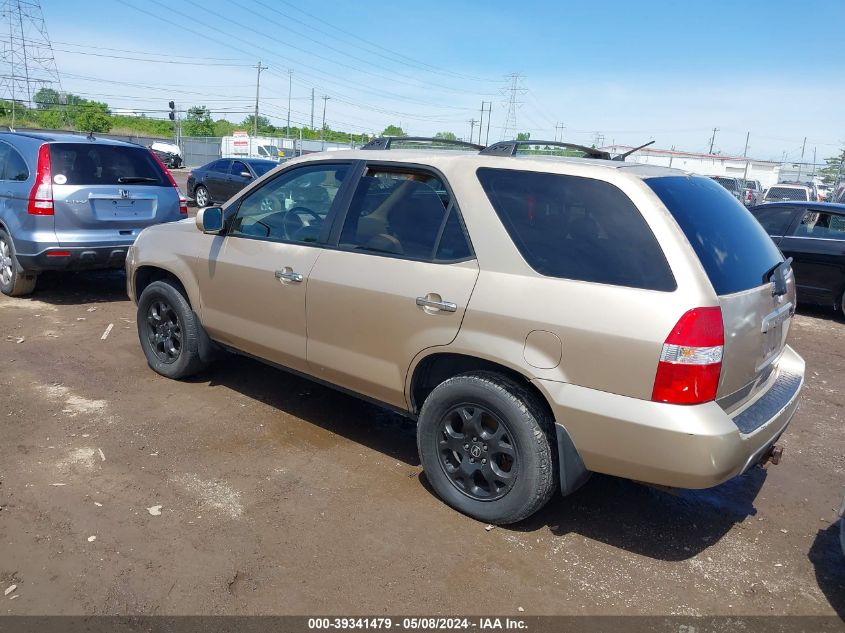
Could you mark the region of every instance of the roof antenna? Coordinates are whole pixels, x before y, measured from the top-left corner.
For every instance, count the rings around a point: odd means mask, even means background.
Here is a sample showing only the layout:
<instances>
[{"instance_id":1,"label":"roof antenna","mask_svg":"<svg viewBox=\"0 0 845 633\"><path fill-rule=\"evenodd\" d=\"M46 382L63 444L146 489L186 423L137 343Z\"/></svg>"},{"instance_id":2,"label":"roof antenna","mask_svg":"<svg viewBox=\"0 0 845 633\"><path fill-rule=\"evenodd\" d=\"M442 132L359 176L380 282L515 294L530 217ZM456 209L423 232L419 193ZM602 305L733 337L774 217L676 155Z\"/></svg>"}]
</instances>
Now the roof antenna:
<instances>
[{"instance_id":1,"label":"roof antenna","mask_svg":"<svg viewBox=\"0 0 845 633\"><path fill-rule=\"evenodd\" d=\"M89 132L86 138L91 141L95 141L96 139L94 136L93 131L89 131Z\"/></svg>"},{"instance_id":2,"label":"roof antenna","mask_svg":"<svg viewBox=\"0 0 845 633\"><path fill-rule=\"evenodd\" d=\"M623 161L630 155L638 151L655 143L655 139L649 142L634 148L624 153L614 157L612 160L615 161Z\"/></svg>"}]
</instances>

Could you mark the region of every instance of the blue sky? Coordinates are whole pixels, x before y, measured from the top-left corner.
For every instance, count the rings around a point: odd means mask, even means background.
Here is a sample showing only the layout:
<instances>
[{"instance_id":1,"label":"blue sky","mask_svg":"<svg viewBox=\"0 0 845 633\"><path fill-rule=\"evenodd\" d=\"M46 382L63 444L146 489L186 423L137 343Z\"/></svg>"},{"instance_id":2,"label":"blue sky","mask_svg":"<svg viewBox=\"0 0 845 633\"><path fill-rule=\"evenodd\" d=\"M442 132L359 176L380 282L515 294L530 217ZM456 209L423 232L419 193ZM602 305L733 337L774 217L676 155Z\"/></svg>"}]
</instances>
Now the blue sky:
<instances>
[{"instance_id":1,"label":"blue sky","mask_svg":"<svg viewBox=\"0 0 845 633\"><path fill-rule=\"evenodd\" d=\"M808 137L806 160L832 155L845 141L843 50L845 3L841 0L742 2L577 2L430 0L426 2L267 0L75 0L43 0L42 6L65 89L108 102L114 108L156 111L172 98L185 107L204 103L217 115L239 121L254 104L256 61L270 67L262 73L261 112L282 125L287 117L288 69L293 69L292 121L309 122L311 88L316 92L315 121L319 126L324 95L329 96L326 121L334 128L370 133L400 122L407 132L424 136L448 129L465 138L483 100L493 102L490 141L501 138L506 112L506 74L521 73L517 127L537 138L554 139L558 122L566 126L562 135L573 142L590 143L601 133L606 143L641 143L654 137L657 146L704 151L714 128L718 126L714 148L726 154L742 153L746 132L751 132L750 154L762 158L799 158L803 137Z\"/></svg>"}]
</instances>

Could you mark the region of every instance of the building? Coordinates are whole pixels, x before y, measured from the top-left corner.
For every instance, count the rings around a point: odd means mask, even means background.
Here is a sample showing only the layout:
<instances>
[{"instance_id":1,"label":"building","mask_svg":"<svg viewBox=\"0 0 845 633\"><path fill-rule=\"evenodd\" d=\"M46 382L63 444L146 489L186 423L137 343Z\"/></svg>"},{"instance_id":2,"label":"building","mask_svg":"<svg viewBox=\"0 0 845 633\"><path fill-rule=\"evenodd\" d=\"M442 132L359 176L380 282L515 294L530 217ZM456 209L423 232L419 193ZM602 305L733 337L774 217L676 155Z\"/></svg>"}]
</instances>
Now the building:
<instances>
[{"instance_id":1,"label":"building","mask_svg":"<svg viewBox=\"0 0 845 633\"><path fill-rule=\"evenodd\" d=\"M634 153L625 160L629 162L671 167L706 176L726 176L760 181L764 189L781 181L780 171L781 163L755 159L748 157L742 157L659 149L648 147ZM630 151L634 147L621 145L612 145L600 148L615 155Z\"/></svg>"}]
</instances>

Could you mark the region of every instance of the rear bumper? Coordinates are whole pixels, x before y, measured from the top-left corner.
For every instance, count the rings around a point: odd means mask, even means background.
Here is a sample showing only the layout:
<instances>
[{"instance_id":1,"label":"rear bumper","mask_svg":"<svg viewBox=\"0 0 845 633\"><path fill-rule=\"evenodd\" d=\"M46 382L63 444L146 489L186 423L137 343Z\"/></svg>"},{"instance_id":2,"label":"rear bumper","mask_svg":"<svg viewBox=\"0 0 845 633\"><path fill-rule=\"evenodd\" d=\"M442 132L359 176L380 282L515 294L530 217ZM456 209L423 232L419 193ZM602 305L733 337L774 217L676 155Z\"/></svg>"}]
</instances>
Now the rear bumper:
<instances>
[{"instance_id":1,"label":"rear bumper","mask_svg":"<svg viewBox=\"0 0 845 633\"><path fill-rule=\"evenodd\" d=\"M118 268L123 267L130 244L117 244L106 247L52 247L45 249L38 254L28 255L17 254L17 258L20 265L24 270L33 272L52 271L68 271Z\"/></svg>"},{"instance_id":2,"label":"rear bumper","mask_svg":"<svg viewBox=\"0 0 845 633\"><path fill-rule=\"evenodd\" d=\"M685 488L705 488L717 485L744 472L759 462L786 429L797 408L804 375L804 360L787 345L766 390L736 411L728 414L715 402L691 406L672 405L652 402L551 381L539 380L534 382L548 397L557 421L566 428L585 466L588 470L666 486Z\"/></svg>"}]
</instances>

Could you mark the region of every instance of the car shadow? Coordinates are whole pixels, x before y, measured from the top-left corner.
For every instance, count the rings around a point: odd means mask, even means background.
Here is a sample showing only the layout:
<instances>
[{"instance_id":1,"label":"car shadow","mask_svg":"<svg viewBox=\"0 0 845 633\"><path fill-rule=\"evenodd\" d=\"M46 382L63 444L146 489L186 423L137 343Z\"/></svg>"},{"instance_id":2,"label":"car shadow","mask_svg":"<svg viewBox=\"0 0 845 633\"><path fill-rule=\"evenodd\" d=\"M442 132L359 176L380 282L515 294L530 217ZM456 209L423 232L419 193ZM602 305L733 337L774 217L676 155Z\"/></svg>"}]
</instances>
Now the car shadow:
<instances>
[{"instance_id":1,"label":"car shadow","mask_svg":"<svg viewBox=\"0 0 845 633\"><path fill-rule=\"evenodd\" d=\"M223 386L335 434L389 456L410 466L420 466L416 445L416 423L408 418L379 406L253 359L237 355L228 355L223 362L217 362L211 370L185 380Z\"/></svg>"},{"instance_id":2,"label":"car shadow","mask_svg":"<svg viewBox=\"0 0 845 633\"><path fill-rule=\"evenodd\" d=\"M517 524L503 528L520 532L535 532L545 528L558 537L573 533L651 558L677 562L693 557L717 542L735 525L756 514L754 500L766 480L766 470L755 468L744 475L712 489L666 491L623 479L596 474L578 491L565 498L557 495L535 515ZM420 466L416 444L416 423L402 415L299 376L242 356L230 355L211 369L187 381L226 387L320 428L381 453L412 467ZM421 472L418 480L430 494L437 496Z\"/></svg>"},{"instance_id":3,"label":"car shadow","mask_svg":"<svg viewBox=\"0 0 845 633\"><path fill-rule=\"evenodd\" d=\"M804 316L821 319L833 322L843 322L845 319L840 311L834 309L828 306L823 306L814 304L798 303L796 310L797 314Z\"/></svg>"},{"instance_id":4,"label":"car shadow","mask_svg":"<svg viewBox=\"0 0 845 633\"><path fill-rule=\"evenodd\" d=\"M845 558L840 541L840 525L838 520L826 529L819 530L808 554L808 558L814 567L817 583L833 609L841 619L845 620Z\"/></svg>"},{"instance_id":5,"label":"car shadow","mask_svg":"<svg viewBox=\"0 0 845 633\"><path fill-rule=\"evenodd\" d=\"M18 298L19 301L38 301L54 305L76 305L92 303L104 303L129 300L126 290L126 279L125 272L121 269L101 270L77 272L44 272L39 275L36 288L33 294Z\"/></svg>"}]
</instances>

